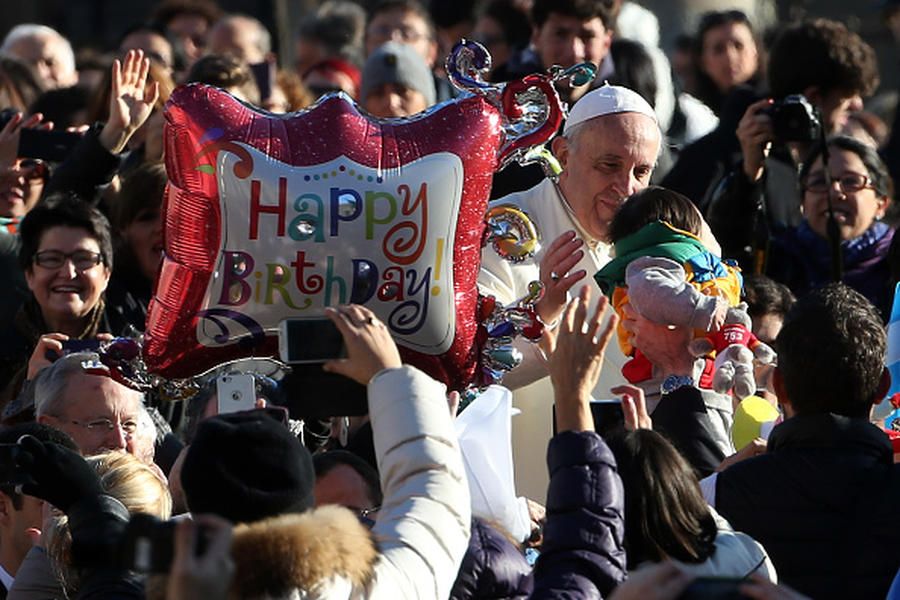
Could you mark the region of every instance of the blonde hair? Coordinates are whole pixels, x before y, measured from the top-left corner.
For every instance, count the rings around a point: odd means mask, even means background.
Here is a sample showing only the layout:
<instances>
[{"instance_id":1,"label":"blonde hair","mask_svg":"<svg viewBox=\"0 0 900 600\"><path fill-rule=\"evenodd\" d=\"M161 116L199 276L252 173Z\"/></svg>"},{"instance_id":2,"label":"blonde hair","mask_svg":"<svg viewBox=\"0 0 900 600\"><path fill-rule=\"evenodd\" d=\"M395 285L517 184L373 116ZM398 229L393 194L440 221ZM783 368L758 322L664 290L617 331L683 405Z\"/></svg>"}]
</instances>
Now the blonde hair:
<instances>
[{"instance_id":1,"label":"blonde hair","mask_svg":"<svg viewBox=\"0 0 900 600\"><path fill-rule=\"evenodd\" d=\"M85 458L100 475L101 486L106 493L120 501L128 510L130 514L145 513L166 520L171 516L172 502L165 479L158 471L129 454L116 451ZM72 566L71 547L72 541L66 516L60 514L51 519L47 533L46 547L54 572L68 595L72 595L78 588L79 578L77 571Z\"/></svg>"}]
</instances>

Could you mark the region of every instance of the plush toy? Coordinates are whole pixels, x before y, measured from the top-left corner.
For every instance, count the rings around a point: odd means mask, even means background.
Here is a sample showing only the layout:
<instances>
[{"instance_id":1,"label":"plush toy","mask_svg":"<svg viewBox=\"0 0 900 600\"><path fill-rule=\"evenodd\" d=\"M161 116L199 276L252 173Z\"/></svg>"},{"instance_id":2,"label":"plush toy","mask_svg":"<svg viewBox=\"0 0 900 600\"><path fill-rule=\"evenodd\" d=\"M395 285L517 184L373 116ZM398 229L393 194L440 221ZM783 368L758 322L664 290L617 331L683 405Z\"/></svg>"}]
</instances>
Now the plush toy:
<instances>
[{"instance_id":1,"label":"plush toy","mask_svg":"<svg viewBox=\"0 0 900 600\"><path fill-rule=\"evenodd\" d=\"M757 339L750 329L751 322L746 303L742 302L738 306L729 308L723 326L717 331L708 333L705 337L694 339L690 345L691 352L696 356L703 356L715 351L715 370L713 380L713 389L721 394L733 390L734 396L741 400L756 393L753 364L754 358L764 364L771 364L777 356L771 347Z\"/></svg>"}]
</instances>

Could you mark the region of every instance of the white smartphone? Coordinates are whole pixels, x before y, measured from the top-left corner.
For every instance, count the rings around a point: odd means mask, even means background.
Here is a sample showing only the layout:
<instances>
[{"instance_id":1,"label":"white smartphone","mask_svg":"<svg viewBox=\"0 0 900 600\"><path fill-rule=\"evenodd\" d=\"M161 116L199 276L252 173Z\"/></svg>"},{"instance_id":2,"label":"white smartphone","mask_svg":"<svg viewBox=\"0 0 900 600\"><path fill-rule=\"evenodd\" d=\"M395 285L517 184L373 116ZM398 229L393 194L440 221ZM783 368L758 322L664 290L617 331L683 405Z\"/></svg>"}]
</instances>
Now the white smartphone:
<instances>
[{"instance_id":1,"label":"white smartphone","mask_svg":"<svg viewBox=\"0 0 900 600\"><path fill-rule=\"evenodd\" d=\"M235 374L231 375L222 375L217 378L218 413L223 414L249 410L253 410L256 406L256 389L254 377L248 374Z\"/></svg>"},{"instance_id":2,"label":"white smartphone","mask_svg":"<svg viewBox=\"0 0 900 600\"><path fill-rule=\"evenodd\" d=\"M289 364L310 364L323 363L329 360L346 356L343 338L337 327L329 318L296 318L281 321L279 325L279 353L282 361Z\"/></svg>"}]
</instances>

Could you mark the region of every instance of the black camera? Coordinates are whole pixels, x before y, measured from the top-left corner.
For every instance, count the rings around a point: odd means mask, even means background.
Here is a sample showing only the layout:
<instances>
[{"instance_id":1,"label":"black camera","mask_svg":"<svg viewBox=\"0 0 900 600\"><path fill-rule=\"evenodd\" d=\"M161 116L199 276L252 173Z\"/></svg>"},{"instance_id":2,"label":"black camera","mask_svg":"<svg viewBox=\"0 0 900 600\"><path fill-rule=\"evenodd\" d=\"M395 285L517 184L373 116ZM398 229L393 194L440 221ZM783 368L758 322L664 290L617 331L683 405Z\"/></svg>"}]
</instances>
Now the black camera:
<instances>
[{"instance_id":1,"label":"black camera","mask_svg":"<svg viewBox=\"0 0 900 600\"><path fill-rule=\"evenodd\" d=\"M119 557L124 568L142 573L166 573L171 569L174 553L174 544L176 520L162 521L150 515L138 513L132 516L128 524L121 544ZM203 555L208 545L209 533L205 528L199 527L194 549L194 555Z\"/></svg>"},{"instance_id":2,"label":"black camera","mask_svg":"<svg viewBox=\"0 0 900 600\"><path fill-rule=\"evenodd\" d=\"M811 142L819 139L821 132L821 123L815 108L802 94L793 94L775 102L765 111L771 117L775 139L781 142Z\"/></svg>"},{"instance_id":3,"label":"black camera","mask_svg":"<svg viewBox=\"0 0 900 600\"><path fill-rule=\"evenodd\" d=\"M84 134L71 132L31 128L21 130L17 152L17 157L39 159L52 162L61 162L65 160L82 138ZM0 111L0 128L6 125L16 111L8 108Z\"/></svg>"}]
</instances>

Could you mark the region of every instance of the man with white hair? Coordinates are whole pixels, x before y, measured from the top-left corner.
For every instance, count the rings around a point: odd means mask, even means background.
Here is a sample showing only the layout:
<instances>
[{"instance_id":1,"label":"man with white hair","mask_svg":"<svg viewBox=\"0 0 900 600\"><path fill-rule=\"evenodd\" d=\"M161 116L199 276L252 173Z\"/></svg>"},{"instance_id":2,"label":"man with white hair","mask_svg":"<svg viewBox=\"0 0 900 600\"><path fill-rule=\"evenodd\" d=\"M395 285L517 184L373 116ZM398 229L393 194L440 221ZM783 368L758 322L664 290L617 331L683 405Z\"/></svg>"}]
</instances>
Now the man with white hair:
<instances>
[{"instance_id":1,"label":"man with white hair","mask_svg":"<svg viewBox=\"0 0 900 600\"><path fill-rule=\"evenodd\" d=\"M144 415L143 394L119 383L108 377L84 372L83 363L96 361L97 356L91 353L73 353L59 359L39 372L34 383L34 402L37 421L65 432L74 440L82 454L88 456L111 450L125 451L147 462L152 462L155 432L150 433L147 427L148 417Z\"/></svg>"},{"instance_id":2,"label":"man with white hair","mask_svg":"<svg viewBox=\"0 0 900 600\"><path fill-rule=\"evenodd\" d=\"M55 30L45 25L33 24L22 24L13 28L7 35L0 46L0 53L21 60L32 67L41 80L46 90L70 87L76 84L78 79L73 49L69 41Z\"/></svg>"},{"instance_id":3,"label":"man with white hair","mask_svg":"<svg viewBox=\"0 0 900 600\"><path fill-rule=\"evenodd\" d=\"M271 35L264 25L257 19L244 15L234 14L220 19L212 28L209 33L207 54L223 55L228 54L248 64L252 64L264 62L272 58Z\"/></svg>"},{"instance_id":4,"label":"man with white hair","mask_svg":"<svg viewBox=\"0 0 900 600\"><path fill-rule=\"evenodd\" d=\"M552 141L551 148L563 169L557 180L547 178L533 188L498 199L491 205L511 204L526 213L538 228L543 243L534 258L514 264L502 259L490 248L484 249L478 287L482 293L496 297L500 304L510 304L527 295L529 282L542 281L546 293L534 307L542 321L552 330L562 313L572 289L579 285L593 285L592 276L610 260L610 246L607 239L609 223L628 196L647 187L660 149L661 135L655 111L641 96L628 88L605 85L584 95L572 108L562 134ZM543 463L547 440L551 437L551 390L543 356L537 346L520 339L516 345L523 352L524 361L504 378L503 384L513 390L540 381L537 385L515 394L515 405L525 413L513 420L513 440L517 483L530 497L541 498L546 491L547 477L545 469L533 469L533 465ZM626 359L614 345L608 349L594 397L610 398L610 387L625 382L620 370ZM592 311L601 294L592 294Z\"/></svg>"}]
</instances>

